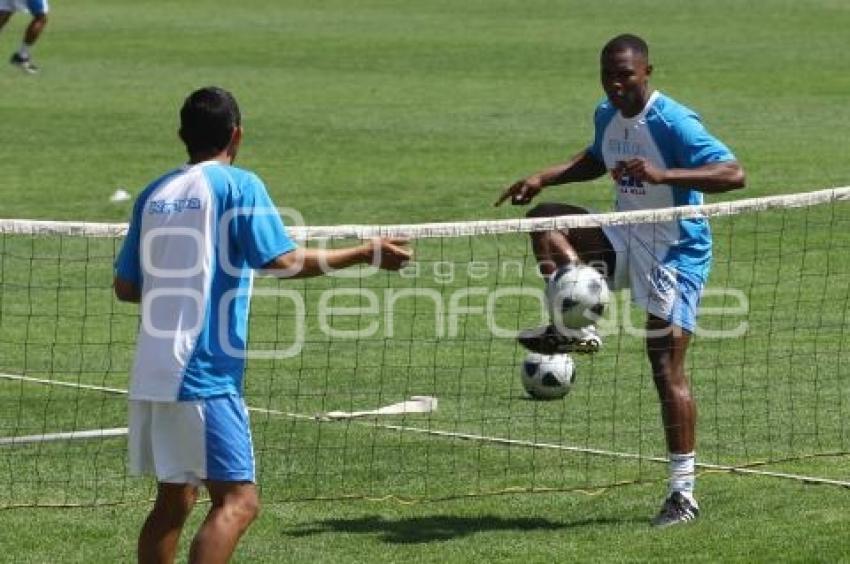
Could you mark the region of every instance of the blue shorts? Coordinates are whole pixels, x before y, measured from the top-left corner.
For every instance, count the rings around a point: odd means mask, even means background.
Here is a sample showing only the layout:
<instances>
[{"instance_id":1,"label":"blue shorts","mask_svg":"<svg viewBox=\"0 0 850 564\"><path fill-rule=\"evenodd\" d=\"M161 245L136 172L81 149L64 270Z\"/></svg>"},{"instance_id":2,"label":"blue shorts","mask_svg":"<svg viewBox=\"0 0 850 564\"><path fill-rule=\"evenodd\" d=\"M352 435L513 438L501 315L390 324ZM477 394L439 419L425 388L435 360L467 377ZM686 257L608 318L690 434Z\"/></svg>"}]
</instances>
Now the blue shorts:
<instances>
[{"instance_id":1,"label":"blue shorts","mask_svg":"<svg viewBox=\"0 0 850 564\"><path fill-rule=\"evenodd\" d=\"M0 0L0 11L11 12L27 10L33 15L42 15L47 13L49 9L48 2L47 0Z\"/></svg>"},{"instance_id":2,"label":"blue shorts","mask_svg":"<svg viewBox=\"0 0 850 564\"><path fill-rule=\"evenodd\" d=\"M27 8L31 14L36 15L41 15L47 13L49 8L47 0L26 0Z\"/></svg>"},{"instance_id":3,"label":"blue shorts","mask_svg":"<svg viewBox=\"0 0 850 564\"><path fill-rule=\"evenodd\" d=\"M704 282L696 276L661 265L658 265L650 271L650 287L645 308L648 313L665 320L684 329L690 333L694 333L696 326L697 313L704 286Z\"/></svg>"},{"instance_id":4,"label":"blue shorts","mask_svg":"<svg viewBox=\"0 0 850 564\"><path fill-rule=\"evenodd\" d=\"M255 463L247 408L242 398L230 395L195 401L163 402L130 399L128 441L130 473L136 475L154 475L159 482L198 485L204 480L243 482L255 482Z\"/></svg>"},{"instance_id":5,"label":"blue shorts","mask_svg":"<svg viewBox=\"0 0 850 564\"><path fill-rule=\"evenodd\" d=\"M698 308L708 273L707 267L703 276L680 270L658 259L648 250L640 244L630 242L626 233L618 226L607 226L603 229L616 254L616 263L614 273L609 274L609 285L615 290L630 288L632 302L652 315L682 328L691 333L695 332Z\"/></svg>"}]
</instances>

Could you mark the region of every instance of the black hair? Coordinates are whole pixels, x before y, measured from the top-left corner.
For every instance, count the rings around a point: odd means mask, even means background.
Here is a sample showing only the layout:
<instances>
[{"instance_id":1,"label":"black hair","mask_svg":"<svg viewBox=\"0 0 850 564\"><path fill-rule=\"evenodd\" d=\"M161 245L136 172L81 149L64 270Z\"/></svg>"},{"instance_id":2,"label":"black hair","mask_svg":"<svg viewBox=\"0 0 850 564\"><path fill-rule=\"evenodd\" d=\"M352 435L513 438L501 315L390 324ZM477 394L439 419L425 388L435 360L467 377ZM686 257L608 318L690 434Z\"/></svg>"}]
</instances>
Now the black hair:
<instances>
[{"instance_id":1,"label":"black hair","mask_svg":"<svg viewBox=\"0 0 850 564\"><path fill-rule=\"evenodd\" d=\"M195 154L218 153L225 149L230 142L233 133L233 129L241 125L241 115L237 102L231 93L219 87L205 87L192 92L186 99L180 111L180 134L190 155Z\"/></svg>"},{"instance_id":2,"label":"black hair","mask_svg":"<svg viewBox=\"0 0 850 564\"><path fill-rule=\"evenodd\" d=\"M607 58L608 56L628 50L631 50L641 55L648 61L649 55L649 48L646 42L641 38L635 35L629 34L622 34L613 38L606 43L601 52L601 58Z\"/></svg>"}]
</instances>

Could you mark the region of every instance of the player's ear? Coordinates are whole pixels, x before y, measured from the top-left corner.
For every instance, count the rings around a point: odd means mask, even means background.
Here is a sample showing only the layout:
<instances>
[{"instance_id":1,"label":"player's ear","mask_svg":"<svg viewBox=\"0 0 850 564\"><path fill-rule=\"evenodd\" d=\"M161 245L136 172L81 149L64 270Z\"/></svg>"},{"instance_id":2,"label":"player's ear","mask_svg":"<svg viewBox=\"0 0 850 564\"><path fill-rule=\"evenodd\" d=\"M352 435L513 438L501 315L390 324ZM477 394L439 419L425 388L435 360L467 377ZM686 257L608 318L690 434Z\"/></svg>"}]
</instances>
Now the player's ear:
<instances>
[{"instance_id":1,"label":"player's ear","mask_svg":"<svg viewBox=\"0 0 850 564\"><path fill-rule=\"evenodd\" d=\"M646 67L646 75L647 77L651 76L653 70L653 66L651 64L647 64Z\"/></svg>"},{"instance_id":2,"label":"player's ear","mask_svg":"<svg viewBox=\"0 0 850 564\"><path fill-rule=\"evenodd\" d=\"M243 134L243 129L241 125L233 128L229 145L228 144L227 152L232 162L235 158L238 152L239 147L241 143Z\"/></svg>"}]
</instances>

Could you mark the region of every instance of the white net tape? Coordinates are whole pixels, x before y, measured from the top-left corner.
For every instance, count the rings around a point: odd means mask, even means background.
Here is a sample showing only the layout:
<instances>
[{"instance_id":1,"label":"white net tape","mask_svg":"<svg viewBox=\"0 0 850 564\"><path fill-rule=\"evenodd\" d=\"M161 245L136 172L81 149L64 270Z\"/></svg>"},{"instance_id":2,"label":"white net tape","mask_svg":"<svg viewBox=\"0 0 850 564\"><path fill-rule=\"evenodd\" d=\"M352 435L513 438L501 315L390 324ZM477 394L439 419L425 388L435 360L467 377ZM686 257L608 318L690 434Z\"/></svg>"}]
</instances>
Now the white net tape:
<instances>
[{"instance_id":1,"label":"white net tape","mask_svg":"<svg viewBox=\"0 0 850 564\"><path fill-rule=\"evenodd\" d=\"M292 226L291 235L302 241L395 236L412 238L417 262L401 273L368 273L294 280L258 279L251 314L245 400L255 417L252 429L267 502L393 495L423 500L512 491L570 490L664 478L664 442L641 329L644 318L623 293L611 302L604 347L596 356L574 355L579 379L562 402L528 401L519 380L525 353L515 338L519 331L547 322L545 291L526 232L566 228L667 222L685 218L717 218L713 222L713 265L698 324L698 343L689 353L688 376L700 403L699 440L700 468L847 486L850 338L850 265L843 250L850 246L850 186L804 193L729 201L701 206L544 218L409 225ZM114 258L128 225L0 219L0 450L6 471L0 471L0 507L66 504L94 505L149 498L149 482L129 480L126 474L126 394L140 320L138 308L115 301L112 284Z\"/></svg>"},{"instance_id":2,"label":"white net tape","mask_svg":"<svg viewBox=\"0 0 850 564\"><path fill-rule=\"evenodd\" d=\"M779 208L795 208L812 206L831 202L850 201L850 186L794 194L745 199L704 205L609 213L523 219L467 221L466 222L380 225L290 226L288 231L294 239L304 241L308 240L385 237L431 238L469 236L504 233L533 232L555 229L591 227L643 223L653 223L700 217L719 217ZM123 237L127 230L127 223L104 223L45 221L13 219L0 219L0 234L37 235L58 235L112 238Z\"/></svg>"}]
</instances>

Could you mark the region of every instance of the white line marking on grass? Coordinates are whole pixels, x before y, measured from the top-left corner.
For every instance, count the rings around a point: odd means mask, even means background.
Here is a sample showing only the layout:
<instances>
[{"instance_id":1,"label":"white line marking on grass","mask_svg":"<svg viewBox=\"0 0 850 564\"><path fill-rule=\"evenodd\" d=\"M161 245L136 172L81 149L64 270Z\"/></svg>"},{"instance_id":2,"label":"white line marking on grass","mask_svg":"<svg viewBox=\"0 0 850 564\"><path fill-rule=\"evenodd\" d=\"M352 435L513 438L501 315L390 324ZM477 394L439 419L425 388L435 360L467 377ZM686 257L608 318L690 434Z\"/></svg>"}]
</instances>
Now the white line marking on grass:
<instances>
[{"instance_id":1,"label":"white line marking on grass","mask_svg":"<svg viewBox=\"0 0 850 564\"><path fill-rule=\"evenodd\" d=\"M616 458L643 460L656 463L667 463L667 458L648 456L639 454L537 442L456 432L452 432L399 425L344 419L350 423L391 430L505 445L557 450ZM850 488L850 481L846 481L750 468L697 462L696 466L703 469L747 475L755 475L795 480L808 483L834 485ZM43 379L0 373L0 378L35 383L85 389L127 395L127 390L64 381ZM323 422L314 416L286 412L278 410L254 407L248 407L249 411L281 416L327 424L337 424L334 422ZM16 437L0 439L0 444L12 444ZM53 435L68 435L68 433L59 433Z\"/></svg>"},{"instance_id":2,"label":"white line marking on grass","mask_svg":"<svg viewBox=\"0 0 850 564\"><path fill-rule=\"evenodd\" d=\"M0 446L5 445L13 445L66 440L73 440L125 436L128 432L127 428L113 428L109 429L100 429L43 434L12 437L4 437L0 438Z\"/></svg>"},{"instance_id":3,"label":"white line marking on grass","mask_svg":"<svg viewBox=\"0 0 850 564\"><path fill-rule=\"evenodd\" d=\"M71 382L49 379L44 379L12 374L0 373L0 378L19 381L64 387L68 387L82 389L125 395L128 393L126 390L101 386L92 385L75 382Z\"/></svg>"},{"instance_id":4,"label":"white line marking on grass","mask_svg":"<svg viewBox=\"0 0 850 564\"><path fill-rule=\"evenodd\" d=\"M388 424L373 424L375 426L393 430L455 438L466 440L543 449L550 449L618 458L641 460L658 463L668 463L667 458L643 455L639 454L546 443L542 443L516 439L510 439L472 434L444 431ZM811 483L835 485L846 487L850 487L850 481L845 481L780 472L776 472L729 465L695 462L695 466L708 470L742 474L748 474L790 479ZM839 456L847 453L834 453Z\"/></svg>"}]
</instances>

